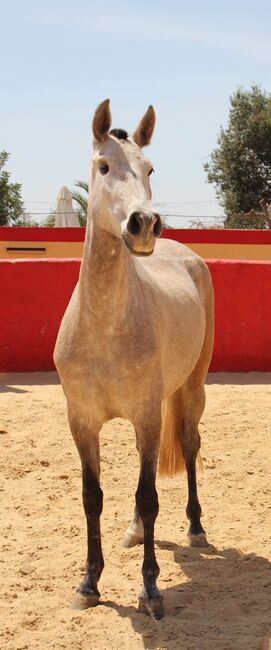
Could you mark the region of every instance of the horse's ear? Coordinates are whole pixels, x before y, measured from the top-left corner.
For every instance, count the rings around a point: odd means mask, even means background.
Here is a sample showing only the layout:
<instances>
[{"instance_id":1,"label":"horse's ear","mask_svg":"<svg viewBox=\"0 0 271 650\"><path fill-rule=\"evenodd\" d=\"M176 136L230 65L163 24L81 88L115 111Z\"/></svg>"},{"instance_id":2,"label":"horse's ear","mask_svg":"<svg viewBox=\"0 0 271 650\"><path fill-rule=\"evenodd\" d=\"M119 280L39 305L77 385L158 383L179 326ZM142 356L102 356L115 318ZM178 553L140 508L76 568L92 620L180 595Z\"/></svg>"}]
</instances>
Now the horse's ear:
<instances>
[{"instance_id":1,"label":"horse's ear","mask_svg":"<svg viewBox=\"0 0 271 650\"><path fill-rule=\"evenodd\" d=\"M153 134L156 118L154 109L151 104L143 117L140 122L136 130L133 135L133 139L137 145L141 148L147 146L150 142Z\"/></svg>"},{"instance_id":2,"label":"horse's ear","mask_svg":"<svg viewBox=\"0 0 271 650\"><path fill-rule=\"evenodd\" d=\"M112 121L111 114L109 106L110 101L111 100L107 99L99 104L95 112L92 125L93 133L95 140L99 142L103 142L107 136L111 126Z\"/></svg>"}]
</instances>

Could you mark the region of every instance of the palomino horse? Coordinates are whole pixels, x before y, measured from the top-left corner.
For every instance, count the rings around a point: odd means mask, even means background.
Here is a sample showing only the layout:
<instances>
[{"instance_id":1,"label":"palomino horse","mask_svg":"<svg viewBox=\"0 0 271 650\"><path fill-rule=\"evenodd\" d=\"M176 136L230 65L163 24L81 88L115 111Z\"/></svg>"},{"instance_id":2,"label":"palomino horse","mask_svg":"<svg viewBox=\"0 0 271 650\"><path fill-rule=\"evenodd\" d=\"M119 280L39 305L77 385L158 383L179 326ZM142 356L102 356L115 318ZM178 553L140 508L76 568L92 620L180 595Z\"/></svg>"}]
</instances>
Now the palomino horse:
<instances>
[{"instance_id":1,"label":"palomino horse","mask_svg":"<svg viewBox=\"0 0 271 650\"><path fill-rule=\"evenodd\" d=\"M144 559L142 569L144 586L139 598L139 609L158 619L163 616L162 598L156 585L159 569L154 552L154 525L158 512L158 499L155 485L158 456L161 474L172 475L186 467L188 479L188 495L187 515L190 521L188 536L192 545L206 545L206 537L200 521L201 513L196 484L196 459L201 445L197 427L205 406L204 384L213 347L213 290L208 269L203 261L189 249L171 240L156 240L161 232L161 220L151 203L150 175L153 170L150 161L142 154L142 148L151 141L156 116L151 105L132 137L120 129L111 130L111 116L108 99L99 105L93 119L94 151L90 172L90 197L87 229L79 280L62 321L55 349L55 361L67 400L69 424L82 462L83 501L87 524L88 552L85 577L78 590L82 608L98 604L100 595L97 586L104 564L101 546L100 526L103 498L100 482L99 432L104 422L117 417L129 419L135 428L140 461L140 470L134 518L124 537L124 545L128 547L144 541Z\"/></svg>"}]
</instances>

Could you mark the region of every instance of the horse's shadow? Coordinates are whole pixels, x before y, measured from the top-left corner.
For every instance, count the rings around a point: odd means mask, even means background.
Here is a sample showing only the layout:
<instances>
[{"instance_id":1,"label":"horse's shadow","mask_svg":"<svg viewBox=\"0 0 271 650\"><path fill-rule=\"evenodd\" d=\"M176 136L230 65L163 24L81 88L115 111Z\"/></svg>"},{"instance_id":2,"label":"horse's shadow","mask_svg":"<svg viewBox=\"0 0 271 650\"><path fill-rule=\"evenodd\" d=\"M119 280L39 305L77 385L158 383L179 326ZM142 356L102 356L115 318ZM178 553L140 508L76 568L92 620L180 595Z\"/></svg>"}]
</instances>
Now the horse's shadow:
<instances>
[{"instance_id":1,"label":"horse's shadow","mask_svg":"<svg viewBox=\"0 0 271 650\"><path fill-rule=\"evenodd\" d=\"M60 382L58 375L55 371L45 372L33 372L30 381L29 373L22 372L20 373L0 373L0 393L5 393L10 392L19 394L29 392L29 384L34 385L58 385ZM22 388L27 385L27 388Z\"/></svg>"},{"instance_id":2,"label":"horse's shadow","mask_svg":"<svg viewBox=\"0 0 271 650\"><path fill-rule=\"evenodd\" d=\"M0 393L13 393L18 394L30 392L27 390L21 389L10 385L8 384L1 384L0 387Z\"/></svg>"},{"instance_id":3,"label":"horse's shadow","mask_svg":"<svg viewBox=\"0 0 271 650\"><path fill-rule=\"evenodd\" d=\"M160 551L172 551L175 562L184 580L180 583L161 591L163 596L166 616L160 622L155 622L142 614L138 614L134 607L122 607L110 600L103 604L114 609L122 617L129 617L135 632L141 634L144 647L150 650L156 649L171 650L178 648L185 650L268 650L271 631L270 613L271 609L271 566L267 559L252 553L246 555L233 548L218 550L211 546L206 549L186 548L164 541L157 541L156 544Z\"/></svg>"}]
</instances>

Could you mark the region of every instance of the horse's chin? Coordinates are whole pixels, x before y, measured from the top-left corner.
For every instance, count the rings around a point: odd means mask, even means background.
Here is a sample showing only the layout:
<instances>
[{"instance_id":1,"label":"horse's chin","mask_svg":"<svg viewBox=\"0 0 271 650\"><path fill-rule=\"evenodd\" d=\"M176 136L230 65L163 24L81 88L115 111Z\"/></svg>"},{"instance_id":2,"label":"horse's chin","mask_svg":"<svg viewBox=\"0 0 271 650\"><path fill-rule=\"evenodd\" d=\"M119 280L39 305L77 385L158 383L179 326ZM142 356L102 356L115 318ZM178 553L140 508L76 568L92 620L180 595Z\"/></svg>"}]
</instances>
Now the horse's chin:
<instances>
[{"instance_id":1,"label":"horse's chin","mask_svg":"<svg viewBox=\"0 0 271 650\"><path fill-rule=\"evenodd\" d=\"M145 251L143 250L138 250L133 247L130 242L128 242L123 233L122 236L122 237L125 244L130 253L135 256L140 257L146 257L152 255L154 250L154 245L153 248L150 250Z\"/></svg>"}]
</instances>

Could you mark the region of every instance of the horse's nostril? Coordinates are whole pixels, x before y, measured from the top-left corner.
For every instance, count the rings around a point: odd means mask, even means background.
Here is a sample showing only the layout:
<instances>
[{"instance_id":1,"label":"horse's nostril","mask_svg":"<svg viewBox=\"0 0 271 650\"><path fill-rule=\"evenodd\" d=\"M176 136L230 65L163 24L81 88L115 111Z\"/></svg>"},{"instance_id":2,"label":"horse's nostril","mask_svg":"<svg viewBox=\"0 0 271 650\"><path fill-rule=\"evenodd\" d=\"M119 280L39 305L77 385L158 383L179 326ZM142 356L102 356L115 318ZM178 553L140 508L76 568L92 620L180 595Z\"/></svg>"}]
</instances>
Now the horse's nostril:
<instances>
[{"instance_id":1,"label":"horse's nostril","mask_svg":"<svg viewBox=\"0 0 271 650\"><path fill-rule=\"evenodd\" d=\"M135 236L136 235L140 234L141 231L143 226L143 219L142 215L138 212L133 212L130 216L129 220L127 224L127 229L129 233Z\"/></svg>"},{"instance_id":2,"label":"horse's nostril","mask_svg":"<svg viewBox=\"0 0 271 650\"><path fill-rule=\"evenodd\" d=\"M161 233L162 229L162 223L161 218L158 214L156 217L156 220L153 228L153 232L155 236L159 237Z\"/></svg>"}]
</instances>

